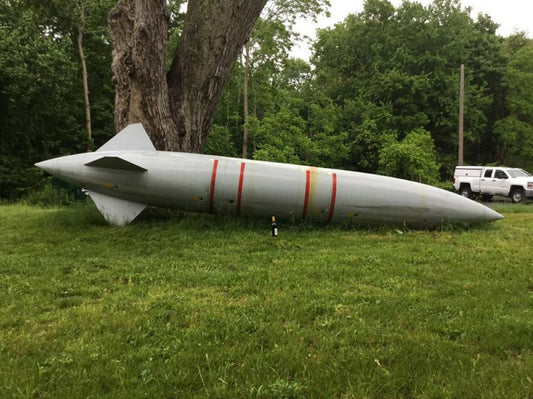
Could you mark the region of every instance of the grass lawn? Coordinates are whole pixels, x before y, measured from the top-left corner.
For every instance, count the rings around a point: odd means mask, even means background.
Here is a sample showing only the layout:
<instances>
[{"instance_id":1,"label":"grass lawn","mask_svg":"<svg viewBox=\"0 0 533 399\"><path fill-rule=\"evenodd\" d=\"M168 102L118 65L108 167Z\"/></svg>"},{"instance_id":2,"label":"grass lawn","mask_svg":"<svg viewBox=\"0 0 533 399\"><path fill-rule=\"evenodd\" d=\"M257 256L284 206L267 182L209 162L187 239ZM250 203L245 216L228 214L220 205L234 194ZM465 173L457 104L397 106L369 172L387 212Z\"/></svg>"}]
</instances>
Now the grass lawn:
<instances>
[{"instance_id":1,"label":"grass lawn","mask_svg":"<svg viewBox=\"0 0 533 399\"><path fill-rule=\"evenodd\" d=\"M371 229L279 225L279 237L271 238L269 223L199 215L181 216L172 212L149 210L125 229L108 226L92 204L48 209L15 204L0 206L0 398L480 398L533 398L533 205L495 205L507 218L493 224L469 229L448 227L435 231L415 231L391 228Z\"/></svg>"}]
</instances>

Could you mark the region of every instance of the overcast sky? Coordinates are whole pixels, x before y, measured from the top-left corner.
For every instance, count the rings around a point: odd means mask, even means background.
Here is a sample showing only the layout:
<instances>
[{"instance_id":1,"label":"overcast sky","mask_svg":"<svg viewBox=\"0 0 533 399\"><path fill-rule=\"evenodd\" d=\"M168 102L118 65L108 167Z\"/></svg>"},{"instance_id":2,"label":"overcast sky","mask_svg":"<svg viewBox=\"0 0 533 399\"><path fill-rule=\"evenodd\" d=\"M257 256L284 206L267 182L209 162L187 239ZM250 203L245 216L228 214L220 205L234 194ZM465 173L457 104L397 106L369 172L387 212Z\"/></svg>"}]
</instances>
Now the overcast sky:
<instances>
[{"instance_id":1,"label":"overcast sky","mask_svg":"<svg viewBox=\"0 0 533 399\"><path fill-rule=\"evenodd\" d=\"M472 17L476 20L479 13L484 13L490 15L493 21L501 25L497 32L501 36L508 36L516 31L524 31L529 37L533 37L533 0L461 0L461 4L465 7L470 6L472 9ZM348 14L361 12L363 8L364 0L330 0L331 4L330 11L331 15L329 18L321 17L317 23L306 21L300 21L297 25L299 33L315 38L315 33L317 28L323 28L333 26L335 23L343 21ZM292 55L296 57L308 60L310 53L309 49L305 44L294 48ZM396 6L400 6L403 0L389 0ZM418 2L425 5L432 3L432 0L418 0Z\"/></svg>"}]
</instances>

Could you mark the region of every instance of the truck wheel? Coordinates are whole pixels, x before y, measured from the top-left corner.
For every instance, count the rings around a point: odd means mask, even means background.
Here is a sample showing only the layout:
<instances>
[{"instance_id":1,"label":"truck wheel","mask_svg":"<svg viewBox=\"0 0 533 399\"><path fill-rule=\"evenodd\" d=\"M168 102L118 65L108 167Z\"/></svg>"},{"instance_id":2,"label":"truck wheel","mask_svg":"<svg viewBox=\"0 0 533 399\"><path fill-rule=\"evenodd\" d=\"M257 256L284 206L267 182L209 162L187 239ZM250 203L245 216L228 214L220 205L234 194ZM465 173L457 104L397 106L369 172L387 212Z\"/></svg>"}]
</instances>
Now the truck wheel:
<instances>
[{"instance_id":1,"label":"truck wheel","mask_svg":"<svg viewBox=\"0 0 533 399\"><path fill-rule=\"evenodd\" d=\"M524 193L522 189L513 189L511 192L510 196L513 203L519 203L524 201L525 199Z\"/></svg>"},{"instance_id":2,"label":"truck wheel","mask_svg":"<svg viewBox=\"0 0 533 399\"><path fill-rule=\"evenodd\" d=\"M462 186L461 186L459 190L459 194L463 197L467 198L471 198L472 196L472 192L470 188L470 186L466 185Z\"/></svg>"}]
</instances>

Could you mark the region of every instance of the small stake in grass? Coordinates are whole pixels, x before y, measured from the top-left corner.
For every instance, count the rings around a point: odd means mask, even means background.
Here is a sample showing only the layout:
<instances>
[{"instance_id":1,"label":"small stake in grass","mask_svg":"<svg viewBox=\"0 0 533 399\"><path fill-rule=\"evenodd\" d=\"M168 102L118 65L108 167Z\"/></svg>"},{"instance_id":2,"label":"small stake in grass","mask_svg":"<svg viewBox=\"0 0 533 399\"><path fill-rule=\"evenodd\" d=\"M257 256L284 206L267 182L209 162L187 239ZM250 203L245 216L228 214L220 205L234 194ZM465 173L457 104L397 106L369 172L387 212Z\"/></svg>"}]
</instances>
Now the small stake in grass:
<instances>
[{"instance_id":1,"label":"small stake in grass","mask_svg":"<svg viewBox=\"0 0 533 399\"><path fill-rule=\"evenodd\" d=\"M278 230L275 217L276 216L272 216L271 229L273 238L278 236Z\"/></svg>"}]
</instances>

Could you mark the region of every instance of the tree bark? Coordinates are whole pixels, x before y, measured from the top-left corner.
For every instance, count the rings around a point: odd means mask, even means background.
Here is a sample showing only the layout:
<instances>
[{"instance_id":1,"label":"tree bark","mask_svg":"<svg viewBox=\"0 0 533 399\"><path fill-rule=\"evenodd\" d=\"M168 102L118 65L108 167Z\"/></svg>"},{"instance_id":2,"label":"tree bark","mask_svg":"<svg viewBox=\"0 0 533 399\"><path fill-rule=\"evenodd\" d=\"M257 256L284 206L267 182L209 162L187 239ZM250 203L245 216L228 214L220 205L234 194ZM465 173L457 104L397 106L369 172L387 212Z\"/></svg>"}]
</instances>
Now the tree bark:
<instances>
[{"instance_id":1,"label":"tree bark","mask_svg":"<svg viewBox=\"0 0 533 399\"><path fill-rule=\"evenodd\" d=\"M113 47L112 71L114 76L115 90L115 125L118 131L131 123L141 122L153 141L155 147L161 150L175 150L177 146L176 135L176 126L170 111L166 78L166 58L169 15L165 0L119 0L109 15L109 22Z\"/></svg>"},{"instance_id":2,"label":"tree bark","mask_svg":"<svg viewBox=\"0 0 533 399\"><path fill-rule=\"evenodd\" d=\"M167 31L169 15L165 0L119 0L110 13L109 20L113 46L113 58L112 67L116 87L115 110L115 125L120 129L133 122L142 122L158 149L197 152L201 151L209 130L224 88L230 76L235 59L248 37L255 22L267 0L189 0L185 24L168 75L166 71Z\"/></svg>"},{"instance_id":3,"label":"tree bark","mask_svg":"<svg viewBox=\"0 0 533 399\"><path fill-rule=\"evenodd\" d=\"M189 0L185 24L169 75L169 90L171 107L174 118L178 122L178 138L181 150L195 152L200 151L205 141L225 86L230 76L233 65L244 44L248 39L255 22L267 0Z\"/></svg>"}]
</instances>

